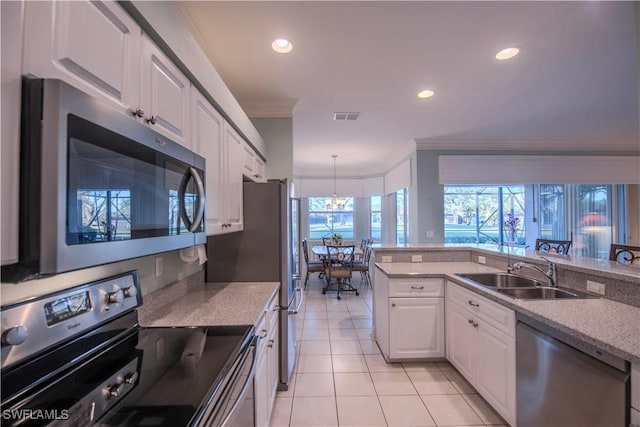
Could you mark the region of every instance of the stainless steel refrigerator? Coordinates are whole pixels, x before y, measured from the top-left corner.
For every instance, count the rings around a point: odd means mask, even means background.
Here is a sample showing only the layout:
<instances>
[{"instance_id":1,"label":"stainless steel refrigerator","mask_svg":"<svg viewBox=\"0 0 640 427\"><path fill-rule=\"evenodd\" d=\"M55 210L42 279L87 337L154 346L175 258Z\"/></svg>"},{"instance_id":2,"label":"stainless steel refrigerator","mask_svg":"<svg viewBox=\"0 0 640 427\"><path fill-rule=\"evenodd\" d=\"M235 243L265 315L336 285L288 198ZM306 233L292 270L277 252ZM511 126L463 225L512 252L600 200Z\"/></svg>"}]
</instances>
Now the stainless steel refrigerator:
<instances>
[{"instance_id":1,"label":"stainless steel refrigerator","mask_svg":"<svg viewBox=\"0 0 640 427\"><path fill-rule=\"evenodd\" d=\"M243 231L207 237L207 282L241 281L250 282L280 282L280 328L279 332L280 346L279 352L280 362L280 390L287 390L295 361L296 349L296 334L295 319L303 299L303 292L299 285L297 270L298 266L299 218L299 199L290 199L290 183L286 180L271 180L265 183L243 182Z\"/></svg>"}]
</instances>

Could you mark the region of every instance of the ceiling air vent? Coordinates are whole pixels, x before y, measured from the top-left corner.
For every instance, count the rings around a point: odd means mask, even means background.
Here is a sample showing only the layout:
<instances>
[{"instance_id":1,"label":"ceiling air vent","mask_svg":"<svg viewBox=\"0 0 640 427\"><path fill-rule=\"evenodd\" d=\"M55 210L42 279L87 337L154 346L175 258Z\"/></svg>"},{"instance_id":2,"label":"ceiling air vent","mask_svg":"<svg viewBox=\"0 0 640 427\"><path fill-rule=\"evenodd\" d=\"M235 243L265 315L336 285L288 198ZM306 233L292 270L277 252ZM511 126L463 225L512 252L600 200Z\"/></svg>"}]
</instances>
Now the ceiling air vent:
<instances>
[{"instance_id":1,"label":"ceiling air vent","mask_svg":"<svg viewBox=\"0 0 640 427\"><path fill-rule=\"evenodd\" d=\"M335 112L334 115L334 120L339 121L353 121L358 119L360 114L362 113L359 112Z\"/></svg>"}]
</instances>

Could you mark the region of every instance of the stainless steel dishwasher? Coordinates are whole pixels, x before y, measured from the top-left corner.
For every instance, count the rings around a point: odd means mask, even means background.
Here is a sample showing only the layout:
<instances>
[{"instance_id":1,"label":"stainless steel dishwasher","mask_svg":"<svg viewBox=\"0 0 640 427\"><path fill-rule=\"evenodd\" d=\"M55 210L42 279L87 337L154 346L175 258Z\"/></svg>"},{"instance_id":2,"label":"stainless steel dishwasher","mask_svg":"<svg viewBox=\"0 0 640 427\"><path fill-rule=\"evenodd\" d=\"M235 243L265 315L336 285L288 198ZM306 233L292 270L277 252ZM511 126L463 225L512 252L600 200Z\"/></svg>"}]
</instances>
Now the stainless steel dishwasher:
<instances>
[{"instance_id":1,"label":"stainless steel dishwasher","mask_svg":"<svg viewBox=\"0 0 640 427\"><path fill-rule=\"evenodd\" d=\"M628 362L577 340L569 335L551 328L540 322L518 313L518 321L516 329L517 427L625 427L629 425L630 391L630 367Z\"/></svg>"}]
</instances>

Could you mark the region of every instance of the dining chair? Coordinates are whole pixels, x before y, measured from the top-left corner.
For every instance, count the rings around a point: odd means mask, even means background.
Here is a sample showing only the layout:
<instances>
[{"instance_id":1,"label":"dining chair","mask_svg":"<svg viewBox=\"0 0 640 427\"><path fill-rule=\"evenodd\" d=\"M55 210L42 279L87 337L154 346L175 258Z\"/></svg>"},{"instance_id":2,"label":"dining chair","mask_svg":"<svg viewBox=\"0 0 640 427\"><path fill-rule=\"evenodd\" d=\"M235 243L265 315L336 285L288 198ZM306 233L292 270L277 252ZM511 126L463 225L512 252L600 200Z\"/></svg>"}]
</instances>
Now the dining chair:
<instances>
[{"instance_id":1,"label":"dining chair","mask_svg":"<svg viewBox=\"0 0 640 427\"><path fill-rule=\"evenodd\" d=\"M322 242L323 246L326 246L331 244L332 242L332 238L330 237L322 237Z\"/></svg>"},{"instance_id":2,"label":"dining chair","mask_svg":"<svg viewBox=\"0 0 640 427\"><path fill-rule=\"evenodd\" d=\"M323 274L325 270L324 262L320 261L309 261L308 246L307 238L302 240L303 254L306 265L306 275L304 285L305 290L308 282L309 274L317 272Z\"/></svg>"},{"instance_id":3,"label":"dining chair","mask_svg":"<svg viewBox=\"0 0 640 427\"><path fill-rule=\"evenodd\" d=\"M540 239L536 239L535 248L536 251L545 252L552 254L568 255L569 250L572 244L572 240L562 240L544 239L538 238Z\"/></svg>"},{"instance_id":4,"label":"dining chair","mask_svg":"<svg viewBox=\"0 0 640 427\"><path fill-rule=\"evenodd\" d=\"M640 260L640 247L636 246L625 245L615 244L611 243L610 247L609 260L617 262L623 264L633 264L636 260Z\"/></svg>"},{"instance_id":5,"label":"dining chair","mask_svg":"<svg viewBox=\"0 0 640 427\"><path fill-rule=\"evenodd\" d=\"M363 253L361 261L354 262L353 271L360 272L361 276L361 283L363 282L372 288L372 284L370 279L369 270L370 259L372 250L371 246L364 246Z\"/></svg>"},{"instance_id":6,"label":"dining chair","mask_svg":"<svg viewBox=\"0 0 640 427\"><path fill-rule=\"evenodd\" d=\"M356 295L360 295L358 291L351 283L354 261L355 249L355 245L341 245L343 246L327 245L327 255L326 259L328 260L325 265L325 277L328 284L322 290L323 295L328 291L337 291L337 299L340 300L340 292L355 292ZM331 286L335 284L335 289Z\"/></svg>"}]
</instances>

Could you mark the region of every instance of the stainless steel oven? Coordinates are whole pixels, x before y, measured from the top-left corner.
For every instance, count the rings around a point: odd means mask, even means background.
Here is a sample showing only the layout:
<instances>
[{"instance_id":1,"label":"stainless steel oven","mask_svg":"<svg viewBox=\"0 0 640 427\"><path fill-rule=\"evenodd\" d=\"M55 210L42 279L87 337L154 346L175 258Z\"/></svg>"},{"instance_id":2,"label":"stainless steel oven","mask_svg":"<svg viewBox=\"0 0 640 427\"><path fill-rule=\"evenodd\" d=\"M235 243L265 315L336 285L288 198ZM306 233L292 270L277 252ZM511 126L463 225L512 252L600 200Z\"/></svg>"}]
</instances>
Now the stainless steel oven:
<instances>
[{"instance_id":1,"label":"stainless steel oven","mask_svg":"<svg viewBox=\"0 0 640 427\"><path fill-rule=\"evenodd\" d=\"M204 186L205 160L191 151L100 101L58 80L28 78L23 79L21 145L19 263L3 267L3 281L18 281L41 275L53 274L186 247L205 242L204 222L205 190Z\"/></svg>"},{"instance_id":2,"label":"stainless steel oven","mask_svg":"<svg viewBox=\"0 0 640 427\"><path fill-rule=\"evenodd\" d=\"M253 326L165 327L138 327L136 307L140 304L137 273L130 272L2 308L2 362L1 387L2 401L0 411L3 426L146 426L197 427L204 426L249 427L254 425L253 381L255 366L255 335Z\"/></svg>"}]
</instances>

